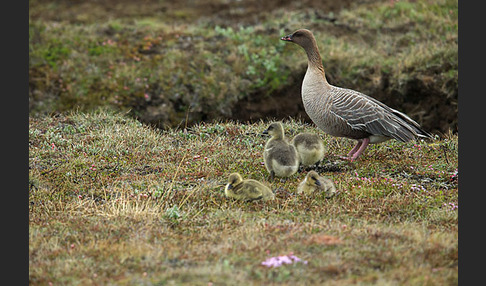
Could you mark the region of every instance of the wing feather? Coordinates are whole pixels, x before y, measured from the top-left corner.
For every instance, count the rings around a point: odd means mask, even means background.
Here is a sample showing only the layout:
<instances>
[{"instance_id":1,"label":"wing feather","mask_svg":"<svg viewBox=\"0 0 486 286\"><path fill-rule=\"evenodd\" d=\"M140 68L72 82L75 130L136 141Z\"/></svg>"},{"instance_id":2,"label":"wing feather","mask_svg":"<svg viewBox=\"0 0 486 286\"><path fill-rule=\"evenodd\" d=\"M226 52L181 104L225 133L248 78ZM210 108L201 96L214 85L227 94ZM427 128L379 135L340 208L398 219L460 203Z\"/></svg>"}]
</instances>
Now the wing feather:
<instances>
[{"instance_id":1,"label":"wing feather","mask_svg":"<svg viewBox=\"0 0 486 286\"><path fill-rule=\"evenodd\" d=\"M430 134L421 129L419 124L403 113L391 108L371 97L353 90L335 87L330 112L346 123L351 129L363 131L375 135L381 135L393 138L405 142L410 140L418 136L428 137Z\"/></svg>"}]
</instances>

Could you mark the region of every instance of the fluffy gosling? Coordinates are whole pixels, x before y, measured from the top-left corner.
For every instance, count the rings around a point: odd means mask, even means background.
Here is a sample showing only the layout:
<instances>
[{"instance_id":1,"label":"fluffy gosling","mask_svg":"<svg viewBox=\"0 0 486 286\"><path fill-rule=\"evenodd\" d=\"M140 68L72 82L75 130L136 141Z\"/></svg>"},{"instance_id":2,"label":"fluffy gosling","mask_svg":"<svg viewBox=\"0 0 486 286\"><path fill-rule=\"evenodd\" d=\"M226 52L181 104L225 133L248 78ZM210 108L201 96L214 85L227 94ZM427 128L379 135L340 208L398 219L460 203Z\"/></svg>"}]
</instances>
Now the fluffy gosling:
<instances>
[{"instance_id":1,"label":"fluffy gosling","mask_svg":"<svg viewBox=\"0 0 486 286\"><path fill-rule=\"evenodd\" d=\"M258 181L251 179L243 179L239 173L233 173L229 176L228 183L225 187L224 193L226 197L233 198L239 200L249 201L260 200L274 200L275 196L271 189Z\"/></svg>"},{"instance_id":2,"label":"fluffy gosling","mask_svg":"<svg viewBox=\"0 0 486 286\"><path fill-rule=\"evenodd\" d=\"M294 145L298 153L300 164L304 166L318 165L319 163L324 157L326 150L323 142L317 134L309 133L301 133L292 138L291 144Z\"/></svg>"},{"instance_id":3,"label":"fluffy gosling","mask_svg":"<svg viewBox=\"0 0 486 286\"><path fill-rule=\"evenodd\" d=\"M285 138L283 126L280 122L275 122L270 124L263 134L268 134L272 137L266 143L263 154L265 166L270 174L270 179L273 180L275 176L280 177L288 177L294 174L298 171L299 161L297 152L294 146L288 143L287 139Z\"/></svg>"},{"instance_id":4,"label":"fluffy gosling","mask_svg":"<svg viewBox=\"0 0 486 286\"><path fill-rule=\"evenodd\" d=\"M314 171L310 171L306 176L304 180L298 185L297 191L300 195L300 193L306 193L304 194L309 195L316 191L324 191L326 195L326 198L330 198L336 193L336 189L333 182L329 179L318 175L318 173Z\"/></svg>"}]
</instances>

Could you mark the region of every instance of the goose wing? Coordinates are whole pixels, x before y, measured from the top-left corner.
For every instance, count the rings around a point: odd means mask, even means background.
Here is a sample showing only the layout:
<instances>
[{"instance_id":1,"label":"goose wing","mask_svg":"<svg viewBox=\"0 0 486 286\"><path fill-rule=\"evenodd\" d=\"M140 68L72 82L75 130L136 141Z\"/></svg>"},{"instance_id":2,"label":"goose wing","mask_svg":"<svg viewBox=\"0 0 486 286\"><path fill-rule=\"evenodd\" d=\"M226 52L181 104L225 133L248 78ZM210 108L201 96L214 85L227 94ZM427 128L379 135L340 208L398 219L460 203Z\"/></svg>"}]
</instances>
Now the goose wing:
<instances>
[{"instance_id":1,"label":"goose wing","mask_svg":"<svg viewBox=\"0 0 486 286\"><path fill-rule=\"evenodd\" d=\"M263 197L262 191L260 189L262 188L259 183L251 180L246 180L242 186L241 193L244 194L247 199L251 201L256 200L262 199Z\"/></svg>"},{"instance_id":2,"label":"goose wing","mask_svg":"<svg viewBox=\"0 0 486 286\"><path fill-rule=\"evenodd\" d=\"M349 127L354 130L360 130L375 135L381 135L393 138L400 141L405 142L413 139L417 136L428 137L430 134L422 130L419 124L414 121L406 115L389 107L375 99L371 97L356 91L342 88L334 87L333 91L332 104L330 108L330 113L339 118Z\"/></svg>"}]
</instances>

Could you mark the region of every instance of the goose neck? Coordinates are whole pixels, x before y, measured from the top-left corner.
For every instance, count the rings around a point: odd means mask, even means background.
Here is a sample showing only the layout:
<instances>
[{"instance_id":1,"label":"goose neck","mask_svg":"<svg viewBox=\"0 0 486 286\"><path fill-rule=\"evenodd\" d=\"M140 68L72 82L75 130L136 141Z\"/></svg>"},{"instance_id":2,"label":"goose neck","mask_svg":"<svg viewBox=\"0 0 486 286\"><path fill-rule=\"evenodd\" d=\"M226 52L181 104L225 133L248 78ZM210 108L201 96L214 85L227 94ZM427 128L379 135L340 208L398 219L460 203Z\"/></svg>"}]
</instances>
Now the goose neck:
<instances>
[{"instance_id":1,"label":"goose neck","mask_svg":"<svg viewBox=\"0 0 486 286\"><path fill-rule=\"evenodd\" d=\"M284 138L284 134L280 133L277 133L273 135L272 139L277 140L283 140Z\"/></svg>"},{"instance_id":2,"label":"goose neck","mask_svg":"<svg viewBox=\"0 0 486 286\"><path fill-rule=\"evenodd\" d=\"M304 47L307 55L308 61L308 67L318 71L319 72L321 72L325 79L325 73L324 68L322 63L322 59L318 49L317 44L313 41L311 45Z\"/></svg>"}]
</instances>

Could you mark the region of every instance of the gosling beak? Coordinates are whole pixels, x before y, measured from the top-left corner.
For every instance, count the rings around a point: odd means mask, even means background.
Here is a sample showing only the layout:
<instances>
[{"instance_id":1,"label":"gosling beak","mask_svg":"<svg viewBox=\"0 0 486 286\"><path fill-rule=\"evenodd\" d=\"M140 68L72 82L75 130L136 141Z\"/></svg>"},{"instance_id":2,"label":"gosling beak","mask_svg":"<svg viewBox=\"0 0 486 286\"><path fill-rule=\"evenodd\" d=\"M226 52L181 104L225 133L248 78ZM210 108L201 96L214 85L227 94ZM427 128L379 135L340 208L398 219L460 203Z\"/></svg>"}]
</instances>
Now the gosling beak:
<instances>
[{"instance_id":1,"label":"gosling beak","mask_svg":"<svg viewBox=\"0 0 486 286\"><path fill-rule=\"evenodd\" d=\"M228 184L227 187L227 189L232 189L233 187L233 185L232 184Z\"/></svg>"},{"instance_id":2,"label":"gosling beak","mask_svg":"<svg viewBox=\"0 0 486 286\"><path fill-rule=\"evenodd\" d=\"M315 182L316 186L321 186L321 184L319 180L316 180Z\"/></svg>"},{"instance_id":3,"label":"gosling beak","mask_svg":"<svg viewBox=\"0 0 486 286\"><path fill-rule=\"evenodd\" d=\"M290 33L289 35L282 37L281 38L282 41L288 41L292 42L292 36Z\"/></svg>"},{"instance_id":4,"label":"gosling beak","mask_svg":"<svg viewBox=\"0 0 486 286\"><path fill-rule=\"evenodd\" d=\"M261 133L265 135L268 134L268 129L266 129Z\"/></svg>"}]
</instances>

